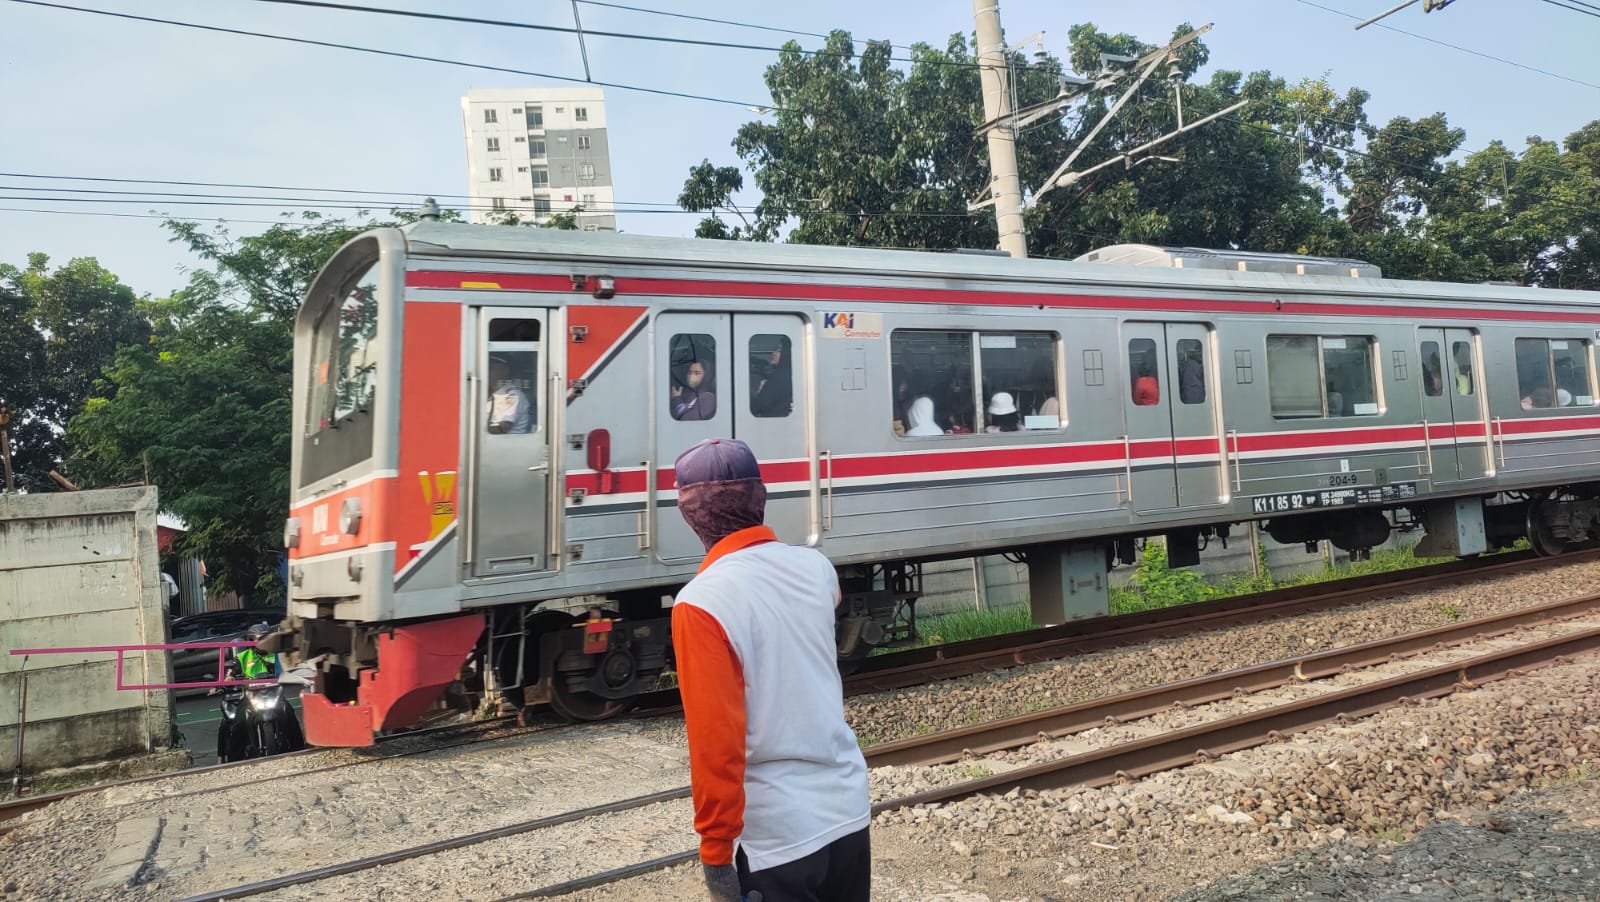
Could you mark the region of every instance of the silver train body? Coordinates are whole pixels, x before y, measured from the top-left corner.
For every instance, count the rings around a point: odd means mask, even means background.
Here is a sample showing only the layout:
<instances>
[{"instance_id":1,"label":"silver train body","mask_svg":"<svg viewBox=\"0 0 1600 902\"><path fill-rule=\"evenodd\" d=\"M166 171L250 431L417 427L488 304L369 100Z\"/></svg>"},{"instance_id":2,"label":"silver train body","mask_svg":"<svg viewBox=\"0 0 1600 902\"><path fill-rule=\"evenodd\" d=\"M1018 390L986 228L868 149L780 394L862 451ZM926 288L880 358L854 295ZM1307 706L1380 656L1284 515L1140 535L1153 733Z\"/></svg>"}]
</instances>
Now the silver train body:
<instances>
[{"instance_id":1,"label":"silver train body","mask_svg":"<svg viewBox=\"0 0 1600 902\"><path fill-rule=\"evenodd\" d=\"M661 672L667 652L666 606L705 552L675 510L671 462L685 447L710 436L745 439L760 456L769 489L768 521L785 541L818 547L838 565L847 595L839 626L842 658L903 638L921 561L1004 551L1026 556L1037 623L1105 612L1107 564L1132 557L1135 536L1165 535L1174 563L1193 563L1205 539L1254 520L1280 541L1329 541L1360 554L1399 526L1422 528L1436 553L1477 554L1525 536L1551 554L1590 539L1600 467L1593 345L1600 336L1600 302L1591 293L1386 280L1359 262L1117 246L1072 262L965 255L715 242L421 222L356 238L317 278L297 321L289 615L278 644L293 656L319 659L321 691L307 706L308 737L323 744L355 744L374 731L407 726L453 682L470 653L484 692L501 691L515 704L548 699L572 717L607 717Z\"/></svg>"}]
</instances>

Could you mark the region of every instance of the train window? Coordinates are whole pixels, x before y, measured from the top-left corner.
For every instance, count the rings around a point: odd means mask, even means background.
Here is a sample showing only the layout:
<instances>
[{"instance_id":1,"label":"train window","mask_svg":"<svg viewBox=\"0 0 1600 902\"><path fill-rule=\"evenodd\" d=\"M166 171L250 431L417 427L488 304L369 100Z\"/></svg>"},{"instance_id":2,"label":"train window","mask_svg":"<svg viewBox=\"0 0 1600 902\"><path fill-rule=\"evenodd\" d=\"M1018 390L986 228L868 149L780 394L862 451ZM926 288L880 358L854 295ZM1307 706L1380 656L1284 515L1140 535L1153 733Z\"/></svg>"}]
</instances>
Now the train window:
<instances>
[{"instance_id":1,"label":"train window","mask_svg":"<svg viewBox=\"0 0 1600 902\"><path fill-rule=\"evenodd\" d=\"M488 363L486 431L492 434L526 434L538 430L537 409L539 378L538 351L536 347L505 347L502 343L536 344L540 338L540 324L538 320L517 318L495 318L490 320L488 334L491 349Z\"/></svg>"},{"instance_id":2,"label":"train window","mask_svg":"<svg viewBox=\"0 0 1600 902\"><path fill-rule=\"evenodd\" d=\"M1181 339L1176 344L1175 349L1178 362L1178 388L1180 401L1185 404L1203 404L1206 400L1206 378L1202 342L1196 339Z\"/></svg>"},{"instance_id":3,"label":"train window","mask_svg":"<svg viewBox=\"0 0 1600 902\"><path fill-rule=\"evenodd\" d=\"M985 399L986 432L1006 432L1022 430L1060 428L1061 416L1056 369L1055 335L1051 333L1000 333L987 332L979 334L979 397Z\"/></svg>"},{"instance_id":4,"label":"train window","mask_svg":"<svg viewBox=\"0 0 1600 902\"><path fill-rule=\"evenodd\" d=\"M312 396L307 434L313 434L329 428L338 429L359 413L370 412L377 386L378 347L375 341L378 321L377 267L374 263L349 283L339 307L330 306L314 328L313 355L319 361L313 377Z\"/></svg>"},{"instance_id":5,"label":"train window","mask_svg":"<svg viewBox=\"0 0 1600 902\"><path fill-rule=\"evenodd\" d=\"M790 416L793 406L793 395L791 341L788 336L775 334L752 335L749 342L749 382L750 412L757 417L773 418Z\"/></svg>"},{"instance_id":6,"label":"train window","mask_svg":"<svg viewBox=\"0 0 1600 902\"><path fill-rule=\"evenodd\" d=\"M1524 410L1574 406L1593 406L1595 401L1590 385L1588 342L1583 340L1518 338L1514 343L1521 406Z\"/></svg>"},{"instance_id":7,"label":"train window","mask_svg":"<svg viewBox=\"0 0 1600 902\"><path fill-rule=\"evenodd\" d=\"M717 412L715 375L713 367L716 355L714 337L706 334L677 334L672 337L669 348L668 377L669 381L668 402L669 414L676 420L712 420Z\"/></svg>"},{"instance_id":8,"label":"train window","mask_svg":"<svg viewBox=\"0 0 1600 902\"><path fill-rule=\"evenodd\" d=\"M1372 338L1359 336L1320 337L1323 376L1326 389L1326 415L1330 417L1351 416L1373 416L1379 413Z\"/></svg>"},{"instance_id":9,"label":"train window","mask_svg":"<svg viewBox=\"0 0 1600 902\"><path fill-rule=\"evenodd\" d=\"M966 332L923 331L895 331L891 337L891 430L898 435L915 437L973 433L976 424L981 423L977 397L973 392L974 350L973 334Z\"/></svg>"},{"instance_id":10,"label":"train window","mask_svg":"<svg viewBox=\"0 0 1600 902\"><path fill-rule=\"evenodd\" d=\"M1452 372L1456 393L1461 396L1472 396L1475 392L1473 372L1473 357L1471 344L1463 341L1457 341L1452 344Z\"/></svg>"},{"instance_id":11,"label":"train window","mask_svg":"<svg viewBox=\"0 0 1600 902\"><path fill-rule=\"evenodd\" d=\"M1138 338L1130 340L1128 347L1129 373L1132 402L1138 406L1150 406L1158 404L1160 399L1159 367L1156 342L1152 339Z\"/></svg>"},{"instance_id":12,"label":"train window","mask_svg":"<svg viewBox=\"0 0 1600 902\"><path fill-rule=\"evenodd\" d=\"M1432 397L1443 396L1443 368L1439 343L1435 341L1424 341L1419 348L1423 366L1423 390L1426 395Z\"/></svg>"},{"instance_id":13,"label":"train window","mask_svg":"<svg viewBox=\"0 0 1600 902\"><path fill-rule=\"evenodd\" d=\"M1364 336L1333 336L1269 335L1267 339L1268 379L1271 410L1275 418L1282 419L1378 415L1380 409L1375 376L1373 338Z\"/></svg>"},{"instance_id":14,"label":"train window","mask_svg":"<svg viewBox=\"0 0 1600 902\"><path fill-rule=\"evenodd\" d=\"M1082 352L1083 362L1084 385L1089 386L1104 386L1104 372L1103 351L1096 349L1086 349Z\"/></svg>"}]
</instances>

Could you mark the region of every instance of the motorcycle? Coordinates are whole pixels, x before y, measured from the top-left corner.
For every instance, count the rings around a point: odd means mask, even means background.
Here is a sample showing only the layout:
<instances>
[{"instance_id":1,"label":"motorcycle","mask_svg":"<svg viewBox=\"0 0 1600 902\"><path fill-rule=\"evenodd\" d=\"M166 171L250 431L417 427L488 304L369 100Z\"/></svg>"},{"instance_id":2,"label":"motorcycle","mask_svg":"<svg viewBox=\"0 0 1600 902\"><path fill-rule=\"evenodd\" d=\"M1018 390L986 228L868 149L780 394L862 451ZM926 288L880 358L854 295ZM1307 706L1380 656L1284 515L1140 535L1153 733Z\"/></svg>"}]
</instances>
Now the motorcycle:
<instances>
[{"instance_id":1,"label":"motorcycle","mask_svg":"<svg viewBox=\"0 0 1600 902\"><path fill-rule=\"evenodd\" d=\"M304 738L294 710L285 696L282 683L230 687L222 689L222 718L219 725L217 755L219 764L297 751L304 747ZM228 679L239 679L237 672L230 662Z\"/></svg>"}]
</instances>

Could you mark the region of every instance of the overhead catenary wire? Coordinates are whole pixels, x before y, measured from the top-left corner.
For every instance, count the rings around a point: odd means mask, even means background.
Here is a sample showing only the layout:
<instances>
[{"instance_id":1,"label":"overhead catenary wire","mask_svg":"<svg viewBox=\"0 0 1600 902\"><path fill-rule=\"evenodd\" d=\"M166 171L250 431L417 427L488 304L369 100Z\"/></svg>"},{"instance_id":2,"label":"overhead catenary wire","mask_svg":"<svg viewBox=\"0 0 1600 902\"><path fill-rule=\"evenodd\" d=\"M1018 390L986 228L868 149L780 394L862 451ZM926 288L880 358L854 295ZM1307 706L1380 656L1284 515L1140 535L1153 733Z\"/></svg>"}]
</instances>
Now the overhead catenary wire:
<instances>
[{"instance_id":1,"label":"overhead catenary wire","mask_svg":"<svg viewBox=\"0 0 1600 902\"><path fill-rule=\"evenodd\" d=\"M1421 34L1394 27L1379 22L1376 27L1471 55L1574 84L1600 90L1600 83L1587 81L1512 60ZM1360 16L1310 0L1295 0L1295 2L1352 20L1361 21Z\"/></svg>"},{"instance_id":2,"label":"overhead catenary wire","mask_svg":"<svg viewBox=\"0 0 1600 902\"><path fill-rule=\"evenodd\" d=\"M1579 2L1579 0L1568 0L1564 2L1560 0L1543 0L1541 1L1556 7L1600 19L1600 9L1589 4Z\"/></svg>"},{"instance_id":3,"label":"overhead catenary wire","mask_svg":"<svg viewBox=\"0 0 1600 902\"><path fill-rule=\"evenodd\" d=\"M591 81L583 78L431 56L315 39L170 19L35 0L6 0L18 4L199 30L294 43L409 60L604 87L620 90L750 108L769 108L768 104L598 80Z\"/></svg>"}]
</instances>

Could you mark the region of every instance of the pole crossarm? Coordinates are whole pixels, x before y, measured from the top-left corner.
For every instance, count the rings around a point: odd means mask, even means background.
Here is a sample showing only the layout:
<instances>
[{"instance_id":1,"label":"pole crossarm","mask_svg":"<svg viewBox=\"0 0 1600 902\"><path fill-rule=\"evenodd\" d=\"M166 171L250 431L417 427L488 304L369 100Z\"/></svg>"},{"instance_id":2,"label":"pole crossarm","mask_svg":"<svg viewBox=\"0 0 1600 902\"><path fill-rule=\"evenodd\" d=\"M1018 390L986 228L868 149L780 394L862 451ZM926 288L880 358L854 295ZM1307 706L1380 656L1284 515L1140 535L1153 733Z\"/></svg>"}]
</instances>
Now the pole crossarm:
<instances>
[{"instance_id":1,"label":"pole crossarm","mask_svg":"<svg viewBox=\"0 0 1600 902\"><path fill-rule=\"evenodd\" d=\"M1181 126L1169 133L1125 152L1112 157L1080 172L1069 172L1060 176L1053 185L1065 187L1096 171L1122 161L1130 168L1140 161L1134 158L1139 154L1187 132L1209 123L1221 117L1247 106L1249 101L1242 101L1192 122ZM1046 189L1041 189L1039 194L1043 194Z\"/></svg>"}]
</instances>

